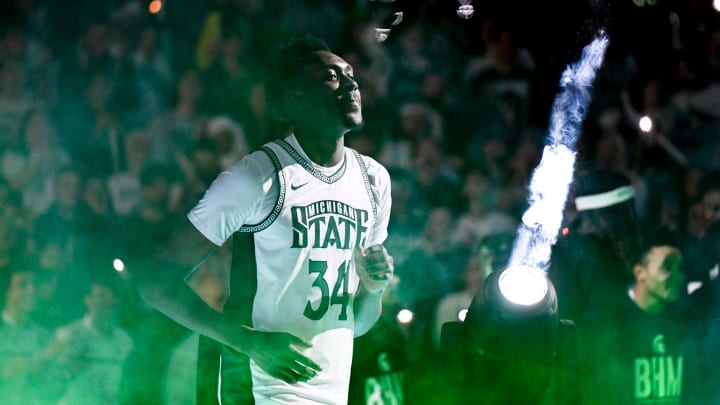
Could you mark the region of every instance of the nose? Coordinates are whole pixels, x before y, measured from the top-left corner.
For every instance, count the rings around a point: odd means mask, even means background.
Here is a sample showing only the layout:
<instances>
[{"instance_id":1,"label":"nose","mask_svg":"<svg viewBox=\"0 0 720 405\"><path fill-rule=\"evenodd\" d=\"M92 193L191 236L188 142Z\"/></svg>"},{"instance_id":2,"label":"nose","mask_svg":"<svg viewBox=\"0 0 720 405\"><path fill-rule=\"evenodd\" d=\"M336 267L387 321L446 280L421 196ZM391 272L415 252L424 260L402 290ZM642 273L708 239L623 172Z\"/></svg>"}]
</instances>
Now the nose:
<instances>
[{"instance_id":1,"label":"nose","mask_svg":"<svg viewBox=\"0 0 720 405\"><path fill-rule=\"evenodd\" d=\"M342 88L343 90L348 92L353 91L358 89L358 84L354 79L347 76L344 76L344 81L342 84Z\"/></svg>"}]
</instances>

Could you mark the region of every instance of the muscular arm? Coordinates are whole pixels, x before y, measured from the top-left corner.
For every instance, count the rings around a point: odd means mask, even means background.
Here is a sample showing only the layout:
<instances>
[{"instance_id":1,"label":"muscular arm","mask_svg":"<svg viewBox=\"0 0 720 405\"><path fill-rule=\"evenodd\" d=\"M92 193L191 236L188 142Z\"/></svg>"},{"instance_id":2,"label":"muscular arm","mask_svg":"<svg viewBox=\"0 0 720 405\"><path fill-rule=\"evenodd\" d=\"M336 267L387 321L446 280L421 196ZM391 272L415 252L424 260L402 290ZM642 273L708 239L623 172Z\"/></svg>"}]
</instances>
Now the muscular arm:
<instances>
[{"instance_id":1,"label":"muscular arm","mask_svg":"<svg viewBox=\"0 0 720 405\"><path fill-rule=\"evenodd\" d=\"M381 314L383 293L392 280L394 273L393 259L383 245L375 245L365 249L358 248L355 253L355 259L356 269L361 282L354 305L355 325L355 336L361 336L370 330Z\"/></svg>"},{"instance_id":2,"label":"muscular arm","mask_svg":"<svg viewBox=\"0 0 720 405\"><path fill-rule=\"evenodd\" d=\"M385 289L392 279L394 274L393 259L382 244L386 240L392 201L391 196L390 178L386 169L373 160L369 160L368 165L369 179L374 197L378 204L378 220L373 229L372 234L368 242L370 246L366 249L361 249L355 252L356 269L361 280L361 284L354 304L355 326L355 336L360 336L368 332L380 316L382 308L382 296Z\"/></svg>"},{"instance_id":3,"label":"muscular arm","mask_svg":"<svg viewBox=\"0 0 720 405\"><path fill-rule=\"evenodd\" d=\"M355 325L354 333L355 337L361 336L368 332L379 318L382 310L382 298L384 290L376 293L371 293L361 286L356 299L354 307Z\"/></svg>"},{"instance_id":4,"label":"muscular arm","mask_svg":"<svg viewBox=\"0 0 720 405\"><path fill-rule=\"evenodd\" d=\"M206 238L185 218L165 246L158 251L154 257L141 264L141 268L136 271L140 293L146 303L182 325L238 350L237 343L228 341L227 337L228 333L226 321L222 314L209 306L186 284L185 280L218 248ZM234 332L243 335L243 327Z\"/></svg>"},{"instance_id":5,"label":"muscular arm","mask_svg":"<svg viewBox=\"0 0 720 405\"><path fill-rule=\"evenodd\" d=\"M221 343L251 358L268 373L289 383L308 380L322 369L315 363L299 351L309 346L307 342L287 333L258 331L247 325L242 325L236 320L213 309L190 288L185 281L218 247L206 238L186 219L171 238L165 248L161 249L155 257L144 264L138 273L139 290L142 297L148 304L182 325Z\"/></svg>"}]
</instances>

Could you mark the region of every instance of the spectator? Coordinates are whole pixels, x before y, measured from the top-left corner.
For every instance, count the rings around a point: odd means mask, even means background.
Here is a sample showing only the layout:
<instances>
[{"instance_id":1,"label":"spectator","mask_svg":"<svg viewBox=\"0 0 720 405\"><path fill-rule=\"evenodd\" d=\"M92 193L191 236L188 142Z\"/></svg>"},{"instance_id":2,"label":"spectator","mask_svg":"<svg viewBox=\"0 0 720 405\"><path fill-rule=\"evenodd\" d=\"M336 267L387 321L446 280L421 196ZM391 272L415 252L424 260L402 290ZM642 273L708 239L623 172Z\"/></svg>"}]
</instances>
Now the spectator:
<instances>
[{"instance_id":1,"label":"spectator","mask_svg":"<svg viewBox=\"0 0 720 405\"><path fill-rule=\"evenodd\" d=\"M250 95L253 86L258 80L253 63L253 59L249 53L251 44L249 40L249 36L228 27L224 31L221 38L217 38L219 55L199 74L203 90L200 101L204 111L212 115L221 115L226 114L236 121L242 122L247 119Z\"/></svg>"},{"instance_id":2,"label":"spectator","mask_svg":"<svg viewBox=\"0 0 720 405\"><path fill-rule=\"evenodd\" d=\"M702 399L702 389L707 383L703 361L705 357L699 349L700 338L697 320L690 318L675 305L682 294L685 286L682 255L675 246L660 241L649 243L639 262L633 266L634 281L616 305L605 308L612 320L598 329L593 329L594 337L581 342L580 350L597 351L603 355L585 359L588 368L595 370L584 379L588 386L602 386L602 394L588 390L583 403L590 405L611 402L620 404L646 402L704 403ZM663 367L652 366L662 361Z\"/></svg>"},{"instance_id":3,"label":"spectator","mask_svg":"<svg viewBox=\"0 0 720 405\"><path fill-rule=\"evenodd\" d=\"M41 247L48 243L58 243L69 256L74 260L84 254L86 249L89 235L86 231L90 228L94 219L89 209L85 206L81 199L83 184L83 178L81 172L76 167L68 166L56 172L53 186L55 197L53 204L41 215L35 217L32 226L32 241Z\"/></svg>"},{"instance_id":4,"label":"spectator","mask_svg":"<svg viewBox=\"0 0 720 405\"><path fill-rule=\"evenodd\" d=\"M483 291L483 281L491 272L502 269L507 263L513 243L514 232L492 234L485 237L477 244L478 248L469 254L462 276L464 282L462 290L452 292L444 296L437 305L434 320L435 324L433 337L436 345L440 344L441 331L443 326L446 322L463 321L471 302Z\"/></svg>"},{"instance_id":5,"label":"spectator","mask_svg":"<svg viewBox=\"0 0 720 405\"><path fill-rule=\"evenodd\" d=\"M227 170L234 165L245 155L249 152L249 146L243 128L239 123L227 116L218 116L210 118L206 125L206 136L214 142L218 155L220 166L223 170Z\"/></svg>"},{"instance_id":6,"label":"spectator","mask_svg":"<svg viewBox=\"0 0 720 405\"><path fill-rule=\"evenodd\" d=\"M47 349L53 333L35 323L31 316L36 309L35 270L33 264L26 258L16 261L10 269L6 268L2 275L3 282L4 304L2 312L2 324L0 324L0 396L4 404L15 405L34 403L40 405L56 403L58 393L49 371L56 357Z\"/></svg>"},{"instance_id":7,"label":"spectator","mask_svg":"<svg viewBox=\"0 0 720 405\"><path fill-rule=\"evenodd\" d=\"M44 213L53 202L55 197L53 183L53 177L56 171L70 163L70 157L58 141L53 127L46 112L41 109L29 110L20 125L20 144L13 148L6 149L0 157L2 166L2 174L14 190L22 193L23 205L34 217Z\"/></svg>"},{"instance_id":8,"label":"spectator","mask_svg":"<svg viewBox=\"0 0 720 405\"><path fill-rule=\"evenodd\" d=\"M177 153L181 153L186 156L190 155L192 147L197 139L199 126L205 118L204 114L201 110L199 102L202 90L197 71L189 67L181 73L175 87L175 91L171 110L155 118L150 125L149 131L152 135L150 149L150 159L156 161L167 164L172 162Z\"/></svg>"},{"instance_id":9,"label":"spectator","mask_svg":"<svg viewBox=\"0 0 720 405\"><path fill-rule=\"evenodd\" d=\"M479 170L471 170L466 174L462 191L465 198L465 207L458 218L456 227L451 231L453 240L460 245L470 248L474 247L485 237L494 233L514 233L518 225L518 220L512 215L508 191L490 184Z\"/></svg>"},{"instance_id":10,"label":"spectator","mask_svg":"<svg viewBox=\"0 0 720 405\"><path fill-rule=\"evenodd\" d=\"M113 174L108 177L107 181L113 213L119 217L125 217L135 210L142 200L140 180L142 170L150 164L150 143L149 134L143 131L132 131L125 139L124 147L127 158L127 164L125 169Z\"/></svg>"},{"instance_id":11,"label":"spectator","mask_svg":"<svg viewBox=\"0 0 720 405\"><path fill-rule=\"evenodd\" d=\"M113 275L110 269L99 266L93 269L95 274L84 296L84 301L87 311L84 317L56 330L56 340L53 345L60 367L68 378L64 392L59 403L64 404L92 405L99 404L119 404L119 396L120 380L124 364L132 348L133 343L127 332L118 324L118 317L120 290L117 284L110 279L102 280Z\"/></svg>"},{"instance_id":12,"label":"spectator","mask_svg":"<svg viewBox=\"0 0 720 405\"><path fill-rule=\"evenodd\" d=\"M140 31L137 47L133 51L131 56L137 79L138 90L142 103L135 112L134 123L139 127L146 127L154 118L159 116L169 108L170 95L174 81L174 74L169 56L166 51L161 39L162 32L155 26L147 24Z\"/></svg>"},{"instance_id":13,"label":"spectator","mask_svg":"<svg viewBox=\"0 0 720 405\"><path fill-rule=\"evenodd\" d=\"M81 316L85 310L82 300L83 289L82 285L88 280L82 270L82 265L76 262L70 262L66 253L60 245L55 243L49 243L38 249L39 266L36 276L36 293L38 304L33 317L39 324L49 330L54 330L58 327L65 325Z\"/></svg>"}]
</instances>

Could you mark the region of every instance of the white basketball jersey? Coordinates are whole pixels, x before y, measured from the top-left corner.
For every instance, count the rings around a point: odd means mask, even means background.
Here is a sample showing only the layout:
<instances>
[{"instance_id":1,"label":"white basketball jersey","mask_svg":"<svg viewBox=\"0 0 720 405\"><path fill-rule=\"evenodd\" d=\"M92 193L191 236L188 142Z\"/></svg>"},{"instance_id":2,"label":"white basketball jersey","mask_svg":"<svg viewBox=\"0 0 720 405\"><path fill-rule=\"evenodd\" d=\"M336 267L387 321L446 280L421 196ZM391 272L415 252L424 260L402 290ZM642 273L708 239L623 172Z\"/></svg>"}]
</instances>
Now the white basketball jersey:
<instances>
[{"instance_id":1,"label":"white basketball jersey","mask_svg":"<svg viewBox=\"0 0 720 405\"><path fill-rule=\"evenodd\" d=\"M368 181L368 175L362 156L346 147L343 162L334 173L327 175L319 171L286 141L278 140L265 145L263 149L270 157L278 172L279 196L274 209L265 220L255 225L243 226L239 232L253 232L257 282L252 308L252 327L265 331L288 332L310 342L314 346L303 352L322 368L322 372L307 382L290 385L271 377L251 361L253 387L256 403L264 403L263 398L272 396L274 403L318 403L341 404L346 402L353 349L353 302L360 283L352 259L355 246L366 247L377 216L377 206Z\"/></svg>"}]
</instances>

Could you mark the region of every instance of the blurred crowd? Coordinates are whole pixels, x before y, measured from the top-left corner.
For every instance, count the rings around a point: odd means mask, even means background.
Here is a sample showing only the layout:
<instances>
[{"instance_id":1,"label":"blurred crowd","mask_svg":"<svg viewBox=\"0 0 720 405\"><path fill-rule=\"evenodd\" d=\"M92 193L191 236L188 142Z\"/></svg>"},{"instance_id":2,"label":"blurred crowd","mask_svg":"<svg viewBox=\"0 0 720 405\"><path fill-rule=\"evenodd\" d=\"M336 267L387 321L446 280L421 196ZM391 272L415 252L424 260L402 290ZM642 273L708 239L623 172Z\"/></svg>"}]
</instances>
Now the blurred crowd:
<instances>
[{"instance_id":1,"label":"blurred crowd","mask_svg":"<svg viewBox=\"0 0 720 405\"><path fill-rule=\"evenodd\" d=\"M383 323L393 325L393 350L407 369L439 345L440 325L471 302L490 266L483 242L503 237L507 249L527 203L527 183L541 156L551 104L561 73L598 28L607 22L611 46L598 76L579 142L577 173L603 168L624 174L633 182L637 220L644 231L659 229L672 233L685 260L686 296L718 277L718 225L720 221L720 14L704 1L617 2L613 7L566 1L550 6L531 4L477 4L472 19L458 17L454 1L351 1L171 0L161 1L13 0L0 5L0 264L3 325L0 330L0 398L38 395L38 402L79 404L78 392L94 392L89 403L193 403L194 336L142 304L123 265L152 252L168 235L214 179L250 151L287 130L266 113L262 79L264 62L280 39L293 32L318 35L353 66L361 89L366 126L346 137L347 145L376 158L389 169L393 183L393 203L387 248L395 258L396 282L387 295ZM224 298L202 279L203 274L222 274L229 263L229 251L221 249L193 284L213 304ZM405 307L415 316L401 325L394 316ZM638 129L642 116L649 117L652 128ZM568 223L575 213L567 206Z\"/></svg>"}]
</instances>

